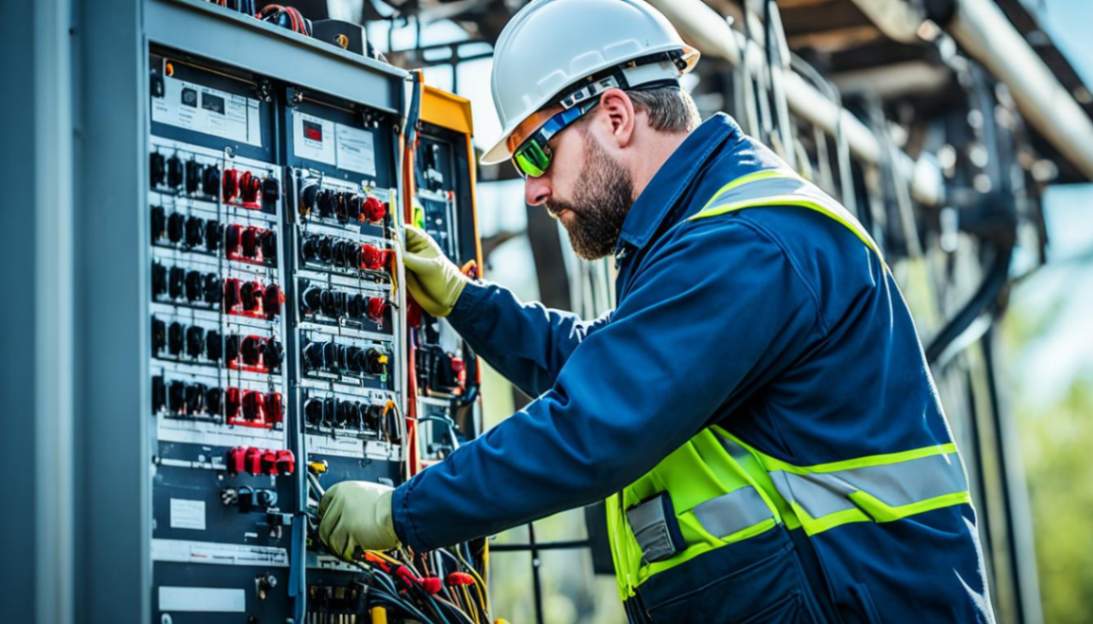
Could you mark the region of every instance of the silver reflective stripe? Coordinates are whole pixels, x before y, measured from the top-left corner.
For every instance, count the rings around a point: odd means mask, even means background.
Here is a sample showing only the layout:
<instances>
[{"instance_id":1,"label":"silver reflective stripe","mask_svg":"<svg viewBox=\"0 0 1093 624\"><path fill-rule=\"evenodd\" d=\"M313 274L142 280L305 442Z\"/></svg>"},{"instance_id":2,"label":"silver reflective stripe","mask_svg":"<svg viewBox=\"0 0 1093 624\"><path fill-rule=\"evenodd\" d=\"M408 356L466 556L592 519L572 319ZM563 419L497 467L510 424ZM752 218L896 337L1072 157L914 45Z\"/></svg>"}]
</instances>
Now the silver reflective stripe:
<instances>
[{"instance_id":1,"label":"silver reflective stripe","mask_svg":"<svg viewBox=\"0 0 1093 624\"><path fill-rule=\"evenodd\" d=\"M714 197L707 206L691 218L698 218L708 213L730 205L744 202L770 200L779 197L794 197L798 199L804 199L821 206L850 229L872 249L879 254L880 250L866 229L860 223L857 218L838 202L813 184L794 174L787 174L787 177L770 177L748 182Z\"/></svg>"},{"instance_id":2,"label":"silver reflective stripe","mask_svg":"<svg viewBox=\"0 0 1093 624\"><path fill-rule=\"evenodd\" d=\"M773 518L773 514L757 491L749 485L731 492L706 501L695 507L692 511L704 529L714 536L723 537L752 526L764 520Z\"/></svg>"},{"instance_id":3,"label":"silver reflective stripe","mask_svg":"<svg viewBox=\"0 0 1093 624\"><path fill-rule=\"evenodd\" d=\"M796 502L814 519L836 512L858 507L848 496L859 491L869 494L889 507L898 507L949 494L965 491L967 487L963 469L955 452L928 456L885 465L871 466L831 472L818 472L803 474L775 471L770 473L777 489L784 498Z\"/></svg>"}]
</instances>

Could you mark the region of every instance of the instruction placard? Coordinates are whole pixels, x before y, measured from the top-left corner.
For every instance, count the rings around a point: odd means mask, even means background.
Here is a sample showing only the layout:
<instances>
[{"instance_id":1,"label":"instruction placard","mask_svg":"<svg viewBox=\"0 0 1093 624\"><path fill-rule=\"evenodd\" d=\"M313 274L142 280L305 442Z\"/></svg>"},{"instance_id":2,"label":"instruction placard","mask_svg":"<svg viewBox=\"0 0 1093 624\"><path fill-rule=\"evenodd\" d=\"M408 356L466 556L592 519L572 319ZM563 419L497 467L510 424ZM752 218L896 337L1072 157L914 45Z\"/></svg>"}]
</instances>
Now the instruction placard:
<instances>
[{"instance_id":1,"label":"instruction placard","mask_svg":"<svg viewBox=\"0 0 1093 624\"><path fill-rule=\"evenodd\" d=\"M164 77L164 96L152 98L152 121L235 141L258 146L262 145L259 101L254 99L171 77Z\"/></svg>"}]
</instances>

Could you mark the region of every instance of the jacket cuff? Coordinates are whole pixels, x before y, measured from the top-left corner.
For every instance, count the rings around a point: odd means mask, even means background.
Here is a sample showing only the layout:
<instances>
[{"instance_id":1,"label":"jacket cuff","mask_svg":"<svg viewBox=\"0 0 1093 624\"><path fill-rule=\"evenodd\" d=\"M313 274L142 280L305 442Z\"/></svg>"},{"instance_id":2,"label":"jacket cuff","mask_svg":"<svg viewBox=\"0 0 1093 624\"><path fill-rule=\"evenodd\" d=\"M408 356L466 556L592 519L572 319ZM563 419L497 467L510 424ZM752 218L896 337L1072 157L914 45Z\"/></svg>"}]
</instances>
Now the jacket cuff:
<instances>
[{"instance_id":1,"label":"jacket cuff","mask_svg":"<svg viewBox=\"0 0 1093 624\"><path fill-rule=\"evenodd\" d=\"M461 334L474 331L475 322L482 317L478 310L483 301L489 297L491 291L494 287L481 282L469 282L463 289L447 319L454 329Z\"/></svg>"},{"instance_id":2,"label":"jacket cuff","mask_svg":"<svg viewBox=\"0 0 1093 624\"><path fill-rule=\"evenodd\" d=\"M426 549L417 526L414 522L408 504L408 497L416 482L413 478L397 487L393 492L391 501L392 509L392 524L399 541L402 545L412 547L415 551Z\"/></svg>"}]
</instances>

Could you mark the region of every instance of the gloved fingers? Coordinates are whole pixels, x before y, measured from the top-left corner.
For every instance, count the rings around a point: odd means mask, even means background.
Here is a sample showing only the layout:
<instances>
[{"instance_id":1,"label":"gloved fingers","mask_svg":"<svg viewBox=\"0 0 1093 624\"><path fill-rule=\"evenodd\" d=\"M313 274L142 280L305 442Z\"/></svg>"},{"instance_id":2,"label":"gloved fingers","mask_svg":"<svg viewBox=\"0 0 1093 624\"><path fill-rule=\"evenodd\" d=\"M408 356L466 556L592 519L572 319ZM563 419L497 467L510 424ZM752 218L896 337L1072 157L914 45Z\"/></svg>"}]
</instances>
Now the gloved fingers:
<instances>
[{"instance_id":1,"label":"gloved fingers","mask_svg":"<svg viewBox=\"0 0 1093 624\"><path fill-rule=\"evenodd\" d=\"M434 244L431 237L427 233L421 229L411 225L405 225L406 237L406 251L413 253L421 253L432 247Z\"/></svg>"},{"instance_id":2,"label":"gloved fingers","mask_svg":"<svg viewBox=\"0 0 1093 624\"><path fill-rule=\"evenodd\" d=\"M339 489L340 483L338 483L329 488L321 498L318 509L318 514L321 520L326 510L337 495L335 494Z\"/></svg>"},{"instance_id":3,"label":"gloved fingers","mask_svg":"<svg viewBox=\"0 0 1093 624\"><path fill-rule=\"evenodd\" d=\"M330 540L341 519L343 506L339 500L329 505L326 510L320 512L320 516L319 535L321 540L328 545L330 545Z\"/></svg>"},{"instance_id":4,"label":"gloved fingers","mask_svg":"<svg viewBox=\"0 0 1093 624\"><path fill-rule=\"evenodd\" d=\"M404 253L403 258L404 263L409 272L416 273L425 273L436 270L437 264L434 258L428 257L419 253Z\"/></svg>"},{"instance_id":5,"label":"gloved fingers","mask_svg":"<svg viewBox=\"0 0 1093 624\"><path fill-rule=\"evenodd\" d=\"M406 283L408 291L414 300L424 307L432 300L428 295L418 279L413 273L406 273Z\"/></svg>"}]
</instances>

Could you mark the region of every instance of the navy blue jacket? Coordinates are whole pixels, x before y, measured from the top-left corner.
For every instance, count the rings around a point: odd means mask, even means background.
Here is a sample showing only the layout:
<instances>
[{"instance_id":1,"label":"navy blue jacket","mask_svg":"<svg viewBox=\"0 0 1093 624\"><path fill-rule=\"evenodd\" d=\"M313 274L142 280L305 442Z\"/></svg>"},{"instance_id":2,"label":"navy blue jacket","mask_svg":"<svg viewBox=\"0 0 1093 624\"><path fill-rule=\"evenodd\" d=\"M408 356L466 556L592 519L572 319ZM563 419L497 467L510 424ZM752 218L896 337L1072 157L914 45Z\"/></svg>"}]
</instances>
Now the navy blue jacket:
<instances>
[{"instance_id":1,"label":"navy blue jacket","mask_svg":"<svg viewBox=\"0 0 1093 624\"><path fill-rule=\"evenodd\" d=\"M753 208L729 215L688 221L727 181L757 170L779 166L777 156L744 134L728 116L716 115L697 128L665 163L630 209L618 241L617 309L594 322L518 300L502 286L472 284L465 289L449 319L480 356L535 399L522 410L396 489L393 500L395 529L404 543L419 549L446 545L506 529L559 511L601 500L632 482L708 424L719 423L755 447L797 465L810 465L945 443L951 439L912 320L893 279L875 256L845 227L812 211L791 207ZM971 621L990 619L973 510L963 504L888 523L852 523L824 532L810 539L818 566L812 584L826 588L838 609L872 621L883 610L884 620Z\"/></svg>"}]
</instances>

